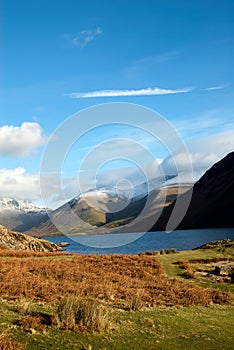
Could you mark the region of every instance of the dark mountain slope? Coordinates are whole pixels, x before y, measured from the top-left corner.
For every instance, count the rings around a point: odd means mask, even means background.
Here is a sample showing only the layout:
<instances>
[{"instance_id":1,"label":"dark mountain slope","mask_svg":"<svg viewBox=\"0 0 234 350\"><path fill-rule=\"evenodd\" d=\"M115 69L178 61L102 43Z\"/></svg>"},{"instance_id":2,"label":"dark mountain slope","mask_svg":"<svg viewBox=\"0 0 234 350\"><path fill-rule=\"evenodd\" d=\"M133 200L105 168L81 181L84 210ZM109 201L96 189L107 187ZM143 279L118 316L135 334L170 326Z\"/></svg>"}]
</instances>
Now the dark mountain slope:
<instances>
[{"instance_id":1,"label":"dark mountain slope","mask_svg":"<svg viewBox=\"0 0 234 350\"><path fill-rule=\"evenodd\" d=\"M211 167L193 187L193 192L192 199L187 212L181 223L177 227L177 229L209 228L228 227L234 227L234 151ZM164 209L160 218L151 229L151 231L164 230L166 226L175 203L172 203L169 207ZM178 200L182 204L187 194L183 194Z\"/></svg>"}]
</instances>

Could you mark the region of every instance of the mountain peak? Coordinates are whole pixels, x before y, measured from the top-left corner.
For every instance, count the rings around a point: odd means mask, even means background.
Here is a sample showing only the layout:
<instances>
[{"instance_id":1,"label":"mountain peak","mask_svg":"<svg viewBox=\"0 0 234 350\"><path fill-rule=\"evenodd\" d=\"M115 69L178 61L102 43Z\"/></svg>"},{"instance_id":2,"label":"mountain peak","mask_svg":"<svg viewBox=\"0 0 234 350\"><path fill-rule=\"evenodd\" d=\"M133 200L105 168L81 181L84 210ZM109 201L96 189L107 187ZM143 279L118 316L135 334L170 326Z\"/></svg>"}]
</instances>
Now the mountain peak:
<instances>
[{"instance_id":1,"label":"mountain peak","mask_svg":"<svg viewBox=\"0 0 234 350\"><path fill-rule=\"evenodd\" d=\"M6 197L7 198L0 198L0 211L5 210L16 211L20 211L23 213L31 212L30 213L36 212L45 213L50 210L50 209L42 207L43 206L38 206L31 202L26 200L19 200L14 198L10 198Z\"/></svg>"},{"instance_id":2,"label":"mountain peak","mask_svg":"<svg viewBox=\"0 0 234 350\"><path fill-rule=\"evenodd\" d=\"M40 206L38 206L31 202L26 200L20 200L13 198L0 198L0 223L7 227L8 229L12 229L18 231L23 232L29 229L40 222L48 219L48 212L51 210Z\"/></svg>"}]
</instances>

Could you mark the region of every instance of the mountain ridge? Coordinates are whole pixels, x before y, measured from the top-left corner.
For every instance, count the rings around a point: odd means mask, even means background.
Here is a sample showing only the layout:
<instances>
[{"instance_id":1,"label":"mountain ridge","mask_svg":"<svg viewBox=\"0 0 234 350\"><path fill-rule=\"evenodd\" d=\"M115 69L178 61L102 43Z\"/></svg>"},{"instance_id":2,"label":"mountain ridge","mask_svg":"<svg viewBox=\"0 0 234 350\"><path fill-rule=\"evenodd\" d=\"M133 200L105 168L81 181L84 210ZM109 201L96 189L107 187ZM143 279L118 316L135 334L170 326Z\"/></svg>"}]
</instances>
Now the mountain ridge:
<instances>
[{"instance_id":1,"label":"mountain ridge","mask_svg":"<svg viewBox=\"0 0 234 350\"><path fill-rule=\"evenodd\" d=\"M48 212L52 211L50 209L35 205L35 204L29 201L14 199L16 198L0 198L0 223L7 227L9 229L21 232L25 232L40 222L48 220Z\"/></svg>"},{"instance_id":2,"label":"mountain ridge","mask_svg":"<svg viewBox=\"0 0 234 350\"><path fill-rule=\"evenodd\" d=\"M35 213L42 212L46 212L51 209L46 208L41 206L36 205L33 203L27 200L19 200L19 199L4 197L6 198L0 198L0 211L3 210L17 210L27 212L37 212Z\"/></svg>"},{"instance_id":3,"label":"mountain ridge","mask_svg":"<svg viewBox=\"0 0 234 350\"><path fill-rule=\"evenodd\" d=\"M144 207L148 198L147 196L134 198L128 202L126 207L116 212L103 212L91 207L84 199L84 195L76 197L55 210L50 215L54 219L53 221L66 228L66 234L95 234L111 232L116 232L127 224L131 222L140 214ZM161 210L162 206L171 204L175 198L188 190L191 186L191 184L185 184L180 186L174 185L166 186L152 191L148 194L151 209L149 214L151 217L153 213ZM26 232L27 234L39 237L62 234L49 218L47 221L43 222ZM75 221L72 225L74 218L72 213L76 215L84 221L78 227ZM136 225L134 229L138 229L138 225Z\"/></svg>"}]
</instances>

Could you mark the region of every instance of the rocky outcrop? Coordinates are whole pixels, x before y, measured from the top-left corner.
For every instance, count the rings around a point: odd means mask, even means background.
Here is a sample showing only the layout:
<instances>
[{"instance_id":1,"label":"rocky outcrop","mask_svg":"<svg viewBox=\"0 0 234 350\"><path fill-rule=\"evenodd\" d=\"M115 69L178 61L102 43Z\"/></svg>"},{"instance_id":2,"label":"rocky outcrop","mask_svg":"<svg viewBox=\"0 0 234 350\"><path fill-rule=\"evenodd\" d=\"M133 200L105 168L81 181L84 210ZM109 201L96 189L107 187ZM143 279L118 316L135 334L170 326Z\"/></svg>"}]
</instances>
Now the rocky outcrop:
<instances>
[{"instance_id":1,"label":"rocky outcrop","mask_svg":"<svg viewBox=\"0 0 234 350\"><path fill-rule=\"evenodd\" d=\"M24 234L12 231L8 229L1 225L0 226L0 248L3 249L27 250L42 252L51 252L60 251L63 249L62 248L55 244L47 241L45 240L34 238Z\"/></svg>"}]
</instances>

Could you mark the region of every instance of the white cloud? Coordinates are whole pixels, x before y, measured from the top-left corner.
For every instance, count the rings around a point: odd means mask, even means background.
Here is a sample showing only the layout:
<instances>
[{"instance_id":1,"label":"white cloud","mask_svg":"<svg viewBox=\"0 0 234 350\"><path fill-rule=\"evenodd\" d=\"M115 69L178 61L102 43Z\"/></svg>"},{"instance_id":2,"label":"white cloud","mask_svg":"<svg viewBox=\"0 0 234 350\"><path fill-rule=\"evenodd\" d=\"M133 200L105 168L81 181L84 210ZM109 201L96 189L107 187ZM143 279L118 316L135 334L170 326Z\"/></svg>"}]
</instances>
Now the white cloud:
<instances>
[{"instance_id":1,"label":"white cloud","mask_svg":"<svg viewBox=\"0 0 234 350\"><path fill-rule=\"evenodd\" d=\"M210 87L203 89L206 91L210 91L223 89L227 87L229 85L226 84L224 85L222 85Z\"/></svg>"},{"instance_id":2,"label":"white cloud","mask_svg":"<svg viewBox=\"0 0 234 350\"><path fill-rule=\"evenodd\" d=\"M204 169L204 171L211 166L216 162L223 158L227 154L234 151L234 130L231 130L219 133L206 137L192 141L188 146L190 154L191 155L194 169Z\"/></svg>"},{"instance_id":3,"label":"white cloud","mask_svg":"<svg viewBox=\"0 0 234 350\"><path fill-rule=\"evenodd\" d=\"M5 125L0 128L0 155L4 156L19 157L25 157L29 155L34 150L45 142L45 138L42 135L42 128L38 123L34 122L25 122L20 126Z\"/></svg>"},{"instance_id":4,"label":"white cloud","mask_svg":"<svg viewBox=\"0 0 234 350\"><path fill-rule=\"evenodd\" d=\"M152 163L143 164L145 165L143 167L139 166L132 166L109 170L101 172L97 177L97 182L99 186L104 186L108 185L115 186L121 181L125 180L133 186L135 186L148 180L154 179L157 177L163 177L163 173L161 167L160 167L162 160L160 157L159 159L155 159Z\"/></svg>"},{"instance_id":5,"label":"white cloud","mask_svg":"<svg viewBox=\"0 0 234 350\"><path fill-rule=\"evenodd\" d=\"M198 180L198 178L204 174L204 172L214 164L226 156L230 152L234 151L234 130L230 130L225 132L194 140L188 143L187 145L191 160L194 172L194 180ZM179 150L174 157L169 157L164 160L162 164L164 171L169 174L176 173L175 162L179 166L183 174L184 179L186 178L186 174L188 167L185 155Z\"/></svg>"},{"instance_id":6,"label":"white cloud","mask_svg":"<svg viewBox=\"0 0 234 350\"><path fill-rule=\"evenodd\" d=\"M74 46L77 46L82 48L92 41L97 37L103 34L103 30L99 27L95 28L97 29L91 30L86 29L79 32L76 36L69 38L70 43Z\"/></svg>"},{"instance_id":7,"label":"white cloud","mask_svg":"<svg viewBox=\"0 0 234 350\"><path fill-rule=\"evenodd\" d=\"M0 197L3 198L5 197L40 202L47 199L47 198L52 197L51 206L57 206L55 197L59 196L61 192L60 185L60 174L46 174L43 178L43 183L44 189L43 194L45 198L42 198L41 192L40 181L41 181L39 173L32 174L27 172L25 168L21 167L18 167L14 169L8 169L4 168L0 169ZM70 183L73 179L69 179L64 182Z\"/></svg>"},{"instance_id":8,"label":"white cloud","mask_svg":"<svg viewBox=\"0 0 234 350\"><path fill-rule=\"evenodd\" d=\"M0 197L7 197L25 200L38 200L40 197L40 192L39 179L38 175L28 174L24 168L20 167L13 169L0 169Z\"/></svg>"},{"instance_id":9,"label":"white cloud","mask_svg":"<svg viewBox=\"0 0 234 350\"><path fill-rule=\"evenodd\" d=\"M154 87L156 88L145 88L137 90L103 90L87 92L72 93L64 94L67 96L78 99L83 98L107 97L138 96L162 95L169 94L173 94L190 92L193 88L174 89L176 90Z\"/></svg>"}]
</instances>

